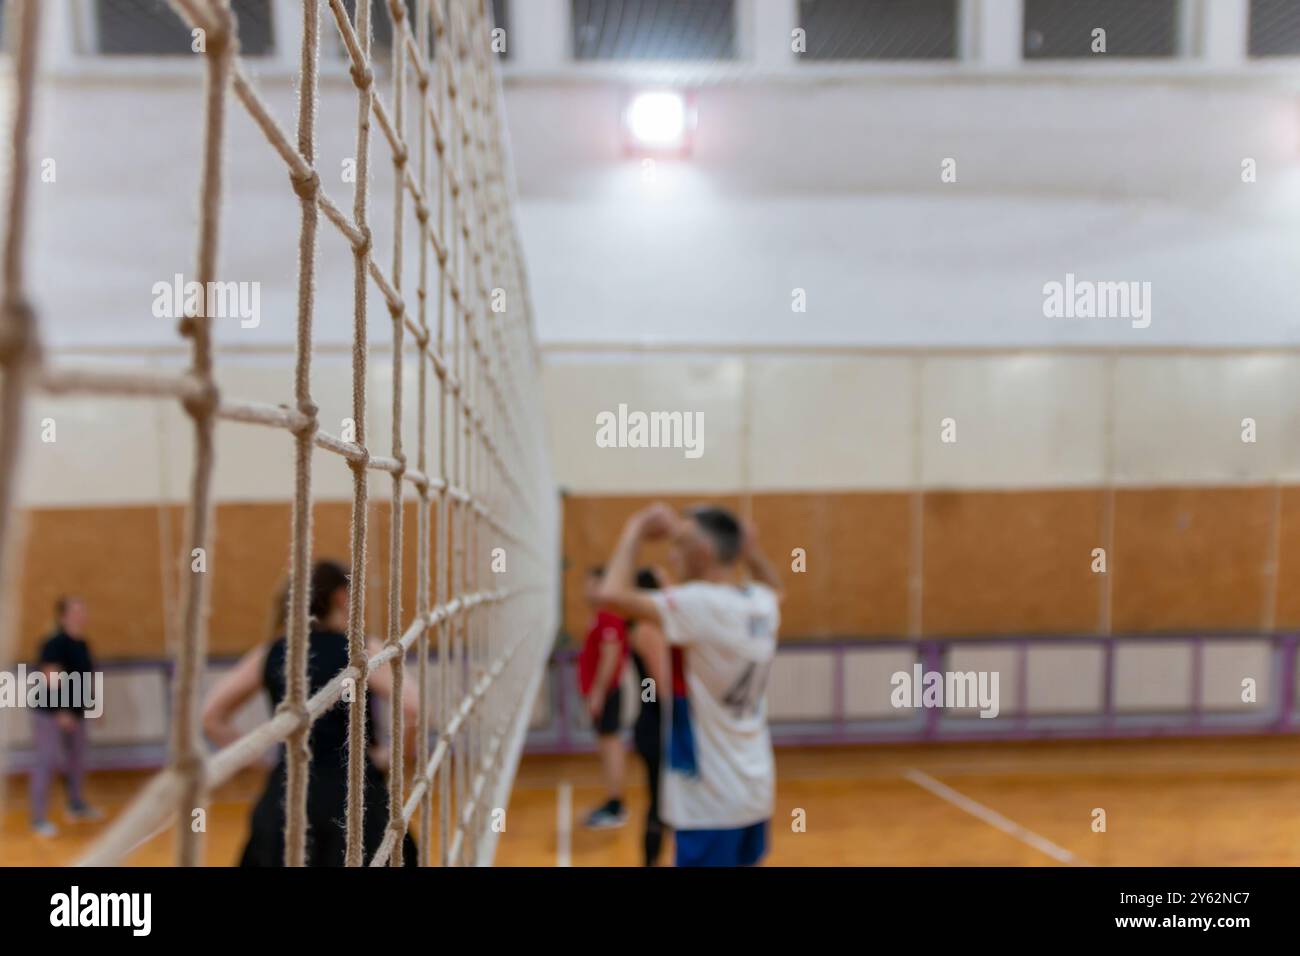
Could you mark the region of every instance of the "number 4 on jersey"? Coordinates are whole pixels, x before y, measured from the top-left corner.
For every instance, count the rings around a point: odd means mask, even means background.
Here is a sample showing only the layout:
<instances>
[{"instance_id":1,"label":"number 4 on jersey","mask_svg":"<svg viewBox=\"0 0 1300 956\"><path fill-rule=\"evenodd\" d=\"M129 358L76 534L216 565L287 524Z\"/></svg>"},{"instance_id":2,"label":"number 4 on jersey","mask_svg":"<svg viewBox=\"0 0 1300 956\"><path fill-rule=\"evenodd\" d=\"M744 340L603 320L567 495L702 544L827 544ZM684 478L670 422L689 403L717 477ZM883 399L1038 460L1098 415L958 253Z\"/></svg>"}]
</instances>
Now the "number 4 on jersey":
<instances>
[{"instance_id":1,"label":"number 4 on jersey","mask_svg":"<svg viewBox=\"0 0 1300 956\"><path fill-rule=\"evenodd\" d=\"M743 673L727 692L723 699L724 704L733 709L735 717L739 719L757 711L765 693L770 664L751 663L747 664Z\"/></svg>"}]
</instances>

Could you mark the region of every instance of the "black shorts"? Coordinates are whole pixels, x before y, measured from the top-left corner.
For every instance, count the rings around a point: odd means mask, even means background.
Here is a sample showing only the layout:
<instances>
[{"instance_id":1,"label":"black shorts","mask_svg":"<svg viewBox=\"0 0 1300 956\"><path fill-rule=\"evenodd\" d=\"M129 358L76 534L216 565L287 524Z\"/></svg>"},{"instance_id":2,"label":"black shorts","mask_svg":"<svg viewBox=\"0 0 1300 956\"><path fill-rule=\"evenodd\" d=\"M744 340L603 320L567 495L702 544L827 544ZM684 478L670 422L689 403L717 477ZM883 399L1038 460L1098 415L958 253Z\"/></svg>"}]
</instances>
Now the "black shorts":
<instances>
[{"instance_id":1,"label":"black shorts","mask_svg":"<svg viewBox=\"0 0 1300 956\"><path fill-rule=\"evenodd\" d=\"M609 690L606 696L604 706L600 714L593 719L593 727L598 735L603 736L619 733L621 723L621 687L616 685Z\"/></svg>"}]
</instances>

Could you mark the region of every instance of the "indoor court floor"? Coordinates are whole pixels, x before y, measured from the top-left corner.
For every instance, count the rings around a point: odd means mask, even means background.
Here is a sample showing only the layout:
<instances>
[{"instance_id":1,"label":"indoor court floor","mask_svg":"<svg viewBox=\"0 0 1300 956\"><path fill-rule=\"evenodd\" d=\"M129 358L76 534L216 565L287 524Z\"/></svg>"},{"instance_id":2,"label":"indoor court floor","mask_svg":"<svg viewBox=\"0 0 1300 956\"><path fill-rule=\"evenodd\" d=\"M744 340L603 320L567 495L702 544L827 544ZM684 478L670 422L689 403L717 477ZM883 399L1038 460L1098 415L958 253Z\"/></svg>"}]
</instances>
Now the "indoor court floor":
<instances>
[{"instance_id":1,"label":"indoor court floor","mask_svg":"<svg viewBox=\"0 0 1300 956\"><path fill-rule=\"evenodd\" d=\"M1292 737L1155 740L778 749L776 810L766 866L940 866L1300 866L1300 748ZM628 754L629 824L617 830L587 831L581 817L601 798L597 763L592 755L526 757L520 766L495 864L522 866L632 866L640 864L640 822L645 811L644 783L635 755ZM61 834L50 841L32 835L26 826L25 779L12 778L0 846L1 865L66 865L74 862L106 824L66 824L56 812ZM249 770L218 790L210 806L206 864L233 865L242 849L248 810L260 789L262 771ZM90 799L109 816L121 809L147 776L143 773L93 773ZM128 858L132 865L168 865L171 861L171 833L162 832ZM1105 810L1106 832L1093 832L1094 810ZM800 808L807 823L804 832L793 832L792 819ZM558 811L568 804L567 822Z\"/></svg>"}]
</instances>

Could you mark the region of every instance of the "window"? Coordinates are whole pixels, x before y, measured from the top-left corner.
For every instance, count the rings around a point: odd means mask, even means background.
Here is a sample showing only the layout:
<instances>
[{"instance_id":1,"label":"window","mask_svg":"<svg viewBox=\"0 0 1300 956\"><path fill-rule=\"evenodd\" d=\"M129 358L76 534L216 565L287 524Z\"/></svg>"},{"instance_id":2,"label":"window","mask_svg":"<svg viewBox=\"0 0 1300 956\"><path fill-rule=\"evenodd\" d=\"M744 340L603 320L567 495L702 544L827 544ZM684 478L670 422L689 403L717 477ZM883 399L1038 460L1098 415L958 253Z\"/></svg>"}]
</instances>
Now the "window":
<instances>
[{"instance_id":1,"label":"window","mask_svg":"<svg viewBox=\"0 0 1300 956\"><path fill-rule=\"evenodd\" d=\"M1038 60L1101 57L1171 57L1177 55L1179 43L1179 0L1025 0L1023 53L1026 60ZM1094 52L1094 33L1104 29L1105 53Z\"/></svg>"},{"instance_id":2,"label":"window","mask_svg":"<svg viewBox=\"0 0 1300 956\"><path fill-rule=\"evenodd\" d=\"M165 0L96 0L93 13L94 51L108 55L182 55L192 53L192 36L189 28ZM233 0L231 5L238 21L241 51L245 55L254 56L270 54L273 48L272 18L269 0Z\"/></svg>"},{"instance_id":3,"label":"window","mask_svg":"<svg viewBox=\"0 0 1300 956\"><path fill-rule=\"evenodd\" d=\"M1293 0L1251 0L1250 10L1248 52L1251 57L1300 56L1300 5Z\"/></svg>"},{"instance_id":4,"label":"window","mask_svg":"<svg viewBox=\"0 0 1300 956\"><path fill-rule=\"evenodd\" d=\"M392 51L393 27L387 0L371 0L370 12L372 43L371 48L372 56L381 56ZM409 23L412 27L412 32L418 36L416 25L416 0L406 0ZM356 0L343 0L350 21L355 25L356 19ZM330 30L337 35L337 28L333 15L325 8L322 15L328 18Z\"/></svg>"},{"instance_id":5,"label":"window","mask_svg":"<svg viewBox=\"0 0 1300 956\"><path fill-rule=\"evenodd\" d=\"M510 34L510 30L508 0L493 0L493 26L504 30L507 42L505 51L497 54L498 58L504 60L510 60L513 44L513 38Z\"/></svg>"},{"instance_id":6,"label":"window","mask_svg":"<svg viewBox=\"0 0 1300 956\"><path fill-rule=\"evenodd\" d=\"M605 60L709 60L734 58L736 41L734 0L572 0L573 57L580 61Z\"/></svg>"},{"instance_id":7,"label":"window","mask_svg":"<svg viewBox=\"0 0 1300 956\"><path fill-rule=\"evenodd\" d=\"M372 55L385 61L392 50L393 26L387 0L371 0ZM505 53L497 55L502 59L509 59L512 39L509 35L507 0L493 0L494 25L507 29L507 48ZM406 0L410 27L414 36L419 36L417 16L419 9L417 0ZM356 0L342 0L350 20L355 24ZM337 34L337 28L332 16L326 10L331 28ZM430 46L436 46L432 38L433 26L430 22ZM451 0L462 4L466 0Z\"/></svg>"},{"instance_id":8,"label":"window","mask_svg":"<svg viewBox=\"0 0 1300 956\"><path fill-rule=\"evenodd\" d=\"M799 59L822 61L853 60L914 60L954 59L957 54L957 0L800 0L798 5L799 25L805 32L806 48Z\"/></svg>"}]
</instances>

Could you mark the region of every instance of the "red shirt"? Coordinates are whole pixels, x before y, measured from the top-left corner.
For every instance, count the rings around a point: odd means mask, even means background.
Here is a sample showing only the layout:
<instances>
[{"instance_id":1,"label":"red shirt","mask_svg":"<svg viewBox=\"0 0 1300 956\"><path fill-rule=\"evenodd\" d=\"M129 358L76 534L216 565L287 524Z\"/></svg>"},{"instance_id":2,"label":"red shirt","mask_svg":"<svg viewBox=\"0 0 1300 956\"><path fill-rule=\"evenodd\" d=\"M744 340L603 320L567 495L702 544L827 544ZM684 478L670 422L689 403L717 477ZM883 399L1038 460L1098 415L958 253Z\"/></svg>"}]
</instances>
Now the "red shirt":
<instances>
[{"instance_id":1,"label":"red shirt","mask_svg":"<svg viewBox=\"0 0 1300 956\"><path fill-rule=\"evenodd\" d=\"M602 645L607 642L617 642L619 647L619 657L616 669L609 685L610 689L618 685L629 648L626 622L615 614L602 610L597 612L595 619L586 636L579 658L579 686L582 694L587 696L595 683Z\"/></svg>"}]
</instances>

